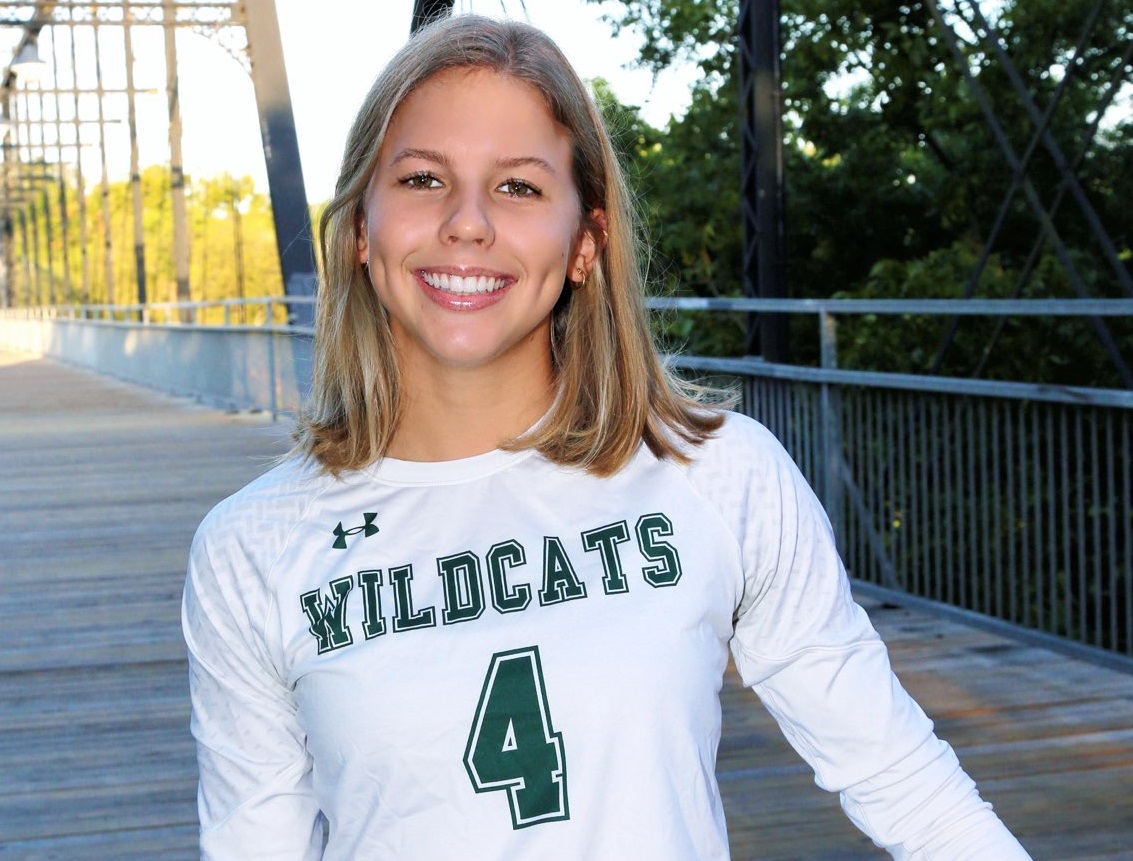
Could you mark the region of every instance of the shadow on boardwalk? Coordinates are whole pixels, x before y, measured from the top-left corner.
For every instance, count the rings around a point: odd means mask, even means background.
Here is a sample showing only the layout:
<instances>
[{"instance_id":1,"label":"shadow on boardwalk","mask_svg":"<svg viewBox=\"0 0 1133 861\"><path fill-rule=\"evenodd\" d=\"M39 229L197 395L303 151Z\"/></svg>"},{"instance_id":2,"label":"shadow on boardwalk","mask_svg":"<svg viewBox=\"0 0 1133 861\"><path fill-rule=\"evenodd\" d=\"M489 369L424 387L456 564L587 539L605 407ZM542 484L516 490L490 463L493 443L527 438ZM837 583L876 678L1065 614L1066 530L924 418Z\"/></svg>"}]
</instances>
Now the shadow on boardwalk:
<instances>
[{"instance_id":1,"label":"shadow on boardwalk","mask_svg":"<svg viewBox=\"0 0 1133 861\"><path fill-rule=\"evenodd\" d=\"M146 861L196 858L195 771L178 609L187 549L195 527L211 505L262 471L286 446L286 429L259 415L225 414L52 363L0 353L0 723L0 859ZM1036 859L1116 859L1133 857L1133 678L933 618L867 603L901 676ZM886 857L847 824L834 798L820 791L752 695L729 677L723 695L725 715L718 769L730 823L735 860L818 859L845 861Z\"/></svg>"}]
</instances>

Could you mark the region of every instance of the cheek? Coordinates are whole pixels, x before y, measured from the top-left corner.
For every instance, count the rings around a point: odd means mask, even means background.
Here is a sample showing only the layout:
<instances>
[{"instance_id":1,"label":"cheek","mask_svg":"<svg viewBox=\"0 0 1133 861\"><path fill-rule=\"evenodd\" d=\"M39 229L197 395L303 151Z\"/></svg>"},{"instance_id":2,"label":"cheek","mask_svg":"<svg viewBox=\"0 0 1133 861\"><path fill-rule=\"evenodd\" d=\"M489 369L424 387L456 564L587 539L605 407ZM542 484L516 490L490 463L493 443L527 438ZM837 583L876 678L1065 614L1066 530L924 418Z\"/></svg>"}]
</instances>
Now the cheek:
<instances>
[{"instance_id":1,"label":"cheek","mask_svg":"<svg viewBox=\"0 0 1133 861\"><path fill-rule=\"evenodd\" d=\"M416 234L420 232L420 220L410 208L394 206L394 201L380 191L372 191L365 205L362 218L364 232L360 236L360 254L363 245L373 264L379 265L386 259L397 255L399 250Z\"/></svg>"},{"instance_id":2,"label":"cheek","mask_svg":"<svg viewBox=\"0 0 1133 861\"><path fill-rule=\"evenodd\" d=\"M528 222L519 224L518 228L523 232L517 235L517 245L521 245L533 250L537 248L546 265L555 268L564 267L569 264L577 243L573 224L558 222L540 224Z\"/></svg>"},{"instance_id":3,"label":"cheek","mask_svg":"<svg viewBox=\"0 0 1133 861\"><path fill-rule=\"evenodd\" d=\"M365 252L373 268L379 268L390 265L398 255L398 249L405 244L406 226L404 220L386 218L379 212L372 216L365 239Z\"/></svg>"}]
</instances>

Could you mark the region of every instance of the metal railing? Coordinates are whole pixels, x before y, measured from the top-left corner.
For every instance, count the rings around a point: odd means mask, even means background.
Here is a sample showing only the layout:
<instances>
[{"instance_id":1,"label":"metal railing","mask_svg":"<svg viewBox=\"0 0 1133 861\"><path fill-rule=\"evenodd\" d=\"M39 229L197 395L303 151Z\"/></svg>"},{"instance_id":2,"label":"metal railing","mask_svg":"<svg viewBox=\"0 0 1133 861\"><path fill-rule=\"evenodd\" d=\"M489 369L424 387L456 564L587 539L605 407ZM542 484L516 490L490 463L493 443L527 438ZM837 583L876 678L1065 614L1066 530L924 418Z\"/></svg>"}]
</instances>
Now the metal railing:
<instances>
[{"instance_id":1,"label":"metal railing","mask_svg":"<svg viewBox=\"0 0 1133 861\"><path fill-rule=\"evenodd\" d=\"M1123 669L1133 669L1133 391L838 369L835 319L842 314L1133 318L1133 300L794 300L653 298L651 309L813 315L819 328L822 362L818 367L775 364L752 358L670 357L673 365L693 374L730 378L743 392L743 409L772 429L799 464L829 513L849 573L860 582L968 611L1113 658ZM194 330L215 340L227 328L240 343L241 364L227 359L224 379L268 374L269 408L291 409L289 400L275 393L301 386L308 357L278 362L276 352L309 343L310 330L278 325L279 309L295 299L275 298L135 306L92 306L43 310L6 309L0 321L22 315L99 329L164 330L170 347L181 351ZM212 339L199 352L208 358L219 351ZM246 325L253 309L259 325Z\"/></svg>"},{"instance_id":2,"label":"metal railing","mask_svg":"<svg viewBox=\"0 0 1133 861\"><path fill-rule=\"evenodd\" d=\"M220 299L195 301L113 304L78 304L20 307L0 311L10 319L20 316L30 319L80 320L168 325L216 326L224 327L241 326L288 326L297 306L312 306L315 301L314 297L289 297L267 296L236 299Z\"/></svg>"},{"instance_id":3,"label":"metal railing","mask_svg":"<svg viewBox=\"0 0 1133 861\"><path fill-rule=\"evenodd\" d=\"M302 404L312 373L312 329L289 324L295 306L312 304L312 298L280 297L119 305L75 305L0 309L0 345L20 351L56 358L128 381L201 400L227 409L259 409L273 413L295 413Z\"/></svg>"},{"instance_id":4,"label":"metal railing","mask_svg":"<svg viewBox=\"0 0 1133 861\"><path fill-rule=\"evenodd\" d=\"M860 581L979 614L1112 655L1124 669L1133 669L1133 515L1133 391L844 370L837 369L836 314L1110 317L1133 316L1133 300L1013 301L919 300L787 300L651 299L653 309L813 314L819 326L823 360L821 368L770 364L755 358L672 357L673 364L692 373L727 376L740 383L744 411L765 423L793 455L827 509L850 575Z\"/></svg>"}]
</instances>

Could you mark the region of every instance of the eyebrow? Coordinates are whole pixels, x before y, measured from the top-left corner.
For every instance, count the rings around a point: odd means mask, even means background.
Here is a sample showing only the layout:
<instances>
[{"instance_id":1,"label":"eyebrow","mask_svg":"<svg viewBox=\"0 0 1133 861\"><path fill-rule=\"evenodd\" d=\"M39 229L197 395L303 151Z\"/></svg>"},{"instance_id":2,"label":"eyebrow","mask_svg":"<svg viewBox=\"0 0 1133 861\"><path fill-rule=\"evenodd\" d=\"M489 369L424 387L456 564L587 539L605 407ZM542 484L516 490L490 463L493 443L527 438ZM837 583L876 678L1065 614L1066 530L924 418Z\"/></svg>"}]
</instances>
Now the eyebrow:
<instances>
[{"instance_id":1,"label":"eyebrow","mask_svg":"<svg viewBox=\"0 0 1133 861\"><path fill-rule=\"evenodd\" d=\"M407 148L398 152L390 162L391 166L410 159L419 159L435 163L444 166L448 166L448 159L442 153L432 150L416 148Z\"/></svg>"},{"instance_id":2,"label":"eyebrow","mask_svg":"<svg viewBox=\"0 0 1133 861\"><path fill-rule=\"evenodd\" d=\"M497 163L500 167L510 169L514 168L531 166L539 168L552 175L557 175L557 172L550 162L542 158L534 156L523 156L497 160Z\"/></svg>"},{"instance_id":3,"label":"eyebrow","mask_svg":"<svg viewBox=\"0 0 1133 861\"><path fill-rule=\"evenodd\" d=\"M451 163L446 155L436 150L409 147L399 151L390 162L391 167L403 161L411 159L419 159L447 167ZM545 159L535 156L516 156L497 160L496 165L501 168L508 169L531 166L539 168L552 175L557 175L557 171L551 163Z\"/></svg>"}]
</instances>

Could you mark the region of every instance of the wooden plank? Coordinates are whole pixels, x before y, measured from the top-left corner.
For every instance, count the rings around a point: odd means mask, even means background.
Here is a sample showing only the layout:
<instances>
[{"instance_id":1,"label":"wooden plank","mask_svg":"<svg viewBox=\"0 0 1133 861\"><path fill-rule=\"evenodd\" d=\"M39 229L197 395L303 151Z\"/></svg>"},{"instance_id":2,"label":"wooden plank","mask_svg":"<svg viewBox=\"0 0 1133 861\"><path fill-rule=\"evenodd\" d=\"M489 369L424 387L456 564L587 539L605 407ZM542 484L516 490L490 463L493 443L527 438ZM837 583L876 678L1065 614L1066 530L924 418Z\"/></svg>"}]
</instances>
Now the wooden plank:
<instances>
[{"instance_id":1,"label":"wooden plank","mask_svg":"<svg viewBox=\"0 0 1133 861\"><path fill-rule=\"evenodd\" d=\"M936 723L938 733L951 741L969 773L1035 859L1129 859L1133 839L1133 677L957 624L862 600L887 645L899 677ZM809 772L786 746L773 722L731 675L723 693L725 728L718 765L736 861L807 859L872 859L889 857L849 830L835 800L816 788Z\"/></svg>"},{"instance_id":2,"label":"wooden plank","mask_svg":"<svg viewBox=\"0 0 1133 861\"><path fill-rule=\"evenodd\" d=\"M262 415L224 413L44 361L27 361L0 355L0 688L0 857L7 859L188 859L196 857L195 751L188 729L187 667L179 625L179 604L189 543L196 526L211 505L262 471L286 446L286 429Z\"/></svg>"},{"instance_id":3,"label":"wooden plank","mask_svg":"<svg viewBox=\"0 0 1133 861\"><path fill-rule=\"evenodd\" d=\"M197 523L211 505L262 471L287 445L285 428L260 415L223 413L42 360L0 355L0 859L99 859L177 861L196 857L195 766L188 728L187 671L179 627L179 601L188 546ZM902 681L924 706L1003 817L1038 859L1105 861L1131 857L1133 822L1133 677L925 615L863 602L888 645ZM725 726L717 765L736 861L860 861L887 857L848 824L835 798L821 791L756 699L729 671L722 694Z\"/></svg>"},{"instance_id":4,"label":"wooden plank","mask_svg":"<svg viewBox=\"0 0 1133 861\"><path fill-rule=\"evenodd\" d=\"M193 823L177 826L166 826L101 833L96 832L5 843L0 845L0 857L41 861L86 861L90 859L103 859L115 861L197 861L199 855L195 847L197 825Z\"/></svg>"}]
</instances>

